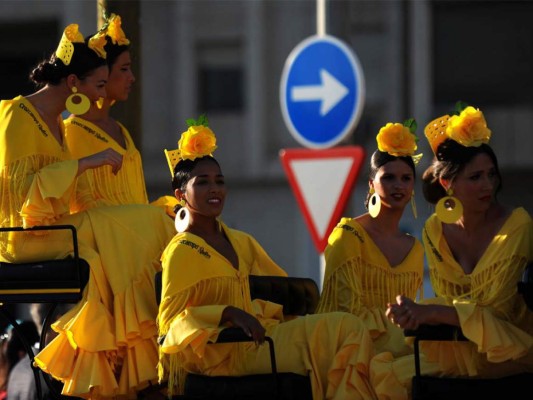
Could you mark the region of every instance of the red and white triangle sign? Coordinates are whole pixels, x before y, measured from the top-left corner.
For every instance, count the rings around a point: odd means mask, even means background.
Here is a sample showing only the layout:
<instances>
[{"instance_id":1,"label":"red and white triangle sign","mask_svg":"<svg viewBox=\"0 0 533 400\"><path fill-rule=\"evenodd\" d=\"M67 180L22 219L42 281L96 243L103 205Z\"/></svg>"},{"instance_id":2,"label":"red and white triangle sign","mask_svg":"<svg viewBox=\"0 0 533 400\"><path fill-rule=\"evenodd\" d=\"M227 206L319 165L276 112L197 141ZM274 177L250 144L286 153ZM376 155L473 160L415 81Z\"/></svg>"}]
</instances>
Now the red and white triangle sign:
<instances>
[{"instance_id":1,"label":"red and white triangle sign","mask_svg":"<svg viewBox=\"0 0 533 400\"><path fill-rule=\"evenodd\" d=\"M365 150L359 146L346 146L319 150L305 149L283 149L279 152L282 164L309 229L315 245L319 253L323 253L329 236L335 225L340 219L357 178L365 157Z\"/></svg>"}]
</instances>

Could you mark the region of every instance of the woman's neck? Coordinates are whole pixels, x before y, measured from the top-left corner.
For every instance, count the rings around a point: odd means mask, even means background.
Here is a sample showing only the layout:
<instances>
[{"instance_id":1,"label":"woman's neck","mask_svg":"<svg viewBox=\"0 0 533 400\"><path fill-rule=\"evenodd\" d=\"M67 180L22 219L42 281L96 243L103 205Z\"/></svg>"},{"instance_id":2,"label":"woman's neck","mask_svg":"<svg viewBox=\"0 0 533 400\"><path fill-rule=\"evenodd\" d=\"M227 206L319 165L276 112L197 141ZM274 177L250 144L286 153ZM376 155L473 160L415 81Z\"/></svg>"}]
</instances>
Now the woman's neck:
<instances>
[{"instance_id":1,"label":"woman's neck","mask_svg":"<svg viewBox=\"0 0 533 400\"><path fill-rule=\"evenodd\" d=\"M45 87L34 93L26 97L39 112L44 119L57 119L65 109L65 102L68 96L67 92L60 86L45 85Z\"/></svg>"},{"instance_id":2,"label":"woman's neck","mask_svg":"<svg viewBox=\"0 0 533 400\"><path fill-rule=\"evenodd\" d=\"M192 214L191 216L191 221L187 231L203 238L215 236L221 234L221 229L219 224L217 220L212 218L207 219L201 218L200 220L197 218L193 220Z\"/></svg>"},{"instance_id":3,"label":"woman's neck","mask_svg":"<svg viewBox=\"0 0 533 400\"><path fill-rule=\"evenodd\" d=\"M464 209L463 214L459 220L455 224L466 232L468 233L486 229L487 224L492 224L502 216L504 212L504 208L500 205L496 203L492 203L488 210L484 212L469 212Z\"/></svg>"},{"instance_id":4,"label":"woman's neck","mask_svg":"<svg viewBox=\"0 0 533 400\"><path fill-rule=\"evenodd\" d=\"M366 229L369 229L377 233L388 236L394 236L400 233L399 226L399 222L402 216L402 212L399 212L382 208L382 209L376 218L372 218L369 214L365 214L365 218L361 221Z\"/></svg>"},{"instance_id":5,"label":"woman's neck","mask_svg":"<svg viewBox=\"0 0 533 400\"><path fill-rule=\"evenodd\" d=\"M88 112L81 117L84 119L93 122L98 122L107 121L111 119L109 112L110 108L110 102L104 101L102 108L98 108L95 104L92 104Z\"/></svg>"}]
</instances>

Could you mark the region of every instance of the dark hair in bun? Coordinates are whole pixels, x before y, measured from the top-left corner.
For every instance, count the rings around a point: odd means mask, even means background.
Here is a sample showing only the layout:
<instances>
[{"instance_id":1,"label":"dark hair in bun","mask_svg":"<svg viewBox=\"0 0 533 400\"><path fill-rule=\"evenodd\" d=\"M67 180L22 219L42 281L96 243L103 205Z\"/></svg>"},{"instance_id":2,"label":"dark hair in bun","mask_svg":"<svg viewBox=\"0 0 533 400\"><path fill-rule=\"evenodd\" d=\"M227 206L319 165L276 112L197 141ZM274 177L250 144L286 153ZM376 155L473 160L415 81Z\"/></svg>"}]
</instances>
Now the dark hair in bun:
<instances>
[{"instance_id":1,"label":"dark hair in bun","mask_svg":"<svg viewBox=\"0 0 533 400\"><path fill-rule=\"evenodd\" d=\"M70 64L66 65L61 60L56 57L55 52L51 54L49 58L42 61L33 69L29 76L30 80L35 83L38 87L44 86L48 84L54 85L58 85L62 79L71 74L75 74L80 79L84 79L96 69L107 64L106 59L99 57L93 50L88 47L86 43L73 43L74 50Z\"/></svg>"}]
</instances>

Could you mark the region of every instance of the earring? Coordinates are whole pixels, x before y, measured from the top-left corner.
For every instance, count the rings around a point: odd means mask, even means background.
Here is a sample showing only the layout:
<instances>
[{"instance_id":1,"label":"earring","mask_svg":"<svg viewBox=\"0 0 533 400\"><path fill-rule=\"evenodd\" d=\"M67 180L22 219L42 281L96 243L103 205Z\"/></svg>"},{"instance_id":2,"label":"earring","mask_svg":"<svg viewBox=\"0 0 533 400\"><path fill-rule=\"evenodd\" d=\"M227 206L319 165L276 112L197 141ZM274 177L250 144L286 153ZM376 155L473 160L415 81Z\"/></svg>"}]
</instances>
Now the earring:
<instances>
[{"instance_id":1,"label":"earring","mask_svg":"<svg viewBox=\"0 0 533 400\"><path fill-rule=\"evenodd\" d=\"M104 104L104 100L106 100L102 97L101 97L96 101L96 105L98 109L102 109Z\"/></svg>"},{"instance_id":2,"label":"earring","mask_svg":"<svg viewBox=\"0 0 533 400\"><path fill-rule=\"evenodd\" d=\"M414 190L413 190L411 198L411 206L414 218L417 219L417 211L415 199L415 194Z\"/></svg>"},{"instance_id":3,"label":"earring","mask_svg":"<svg viewBox=\"0 0 533 400\"><path fill-rule=\"evenodd\" d=\"M74 85L72 88L72 93L67 99L65 105L66 109L72 114L77 115L82 115L89 111L90 107L90 102L89 98L85 95L81 93L77 93L78 91Z\"/></svg>"},{"instance_id":4,"label":"earring","mask_svg":"<svg viewBox=\"0 0 533 400\"><path fill-rule=\"evenodd\" d=\"M177 232L182 233L188 228L190 220L190 214L189 210L185 207L186 202L182 199L178 204L182 207L176 212L175 223L175 227Z\"/></svg>"},{"instance_id":5,"label":"earring","mask_svg":"<svg viewBox=\"0 0 533 400\"><path fill-rule=\"evenodd\" d=\"M368 209L369 213L372 218L376 218L378 215L380 211L381 207L381 201L380 196L376 193L375 192L374 188L372 188L368 191L371 195L370 200L369 198Z\"/></svg>"},{"instance_id":6,"label":"earring","mask_svg":"<svg viewBox=\"0 0 533 400\"><path fill-rule=\"evenodd\" d=\"M446 191L447 195L439 200L436 206L435 211L437 216L442 222L450 224L456 222L462 216L463 212L463 207L461 202L457 198L453 197L453 191L451 188Z\"/></svg>"}]
</instances>

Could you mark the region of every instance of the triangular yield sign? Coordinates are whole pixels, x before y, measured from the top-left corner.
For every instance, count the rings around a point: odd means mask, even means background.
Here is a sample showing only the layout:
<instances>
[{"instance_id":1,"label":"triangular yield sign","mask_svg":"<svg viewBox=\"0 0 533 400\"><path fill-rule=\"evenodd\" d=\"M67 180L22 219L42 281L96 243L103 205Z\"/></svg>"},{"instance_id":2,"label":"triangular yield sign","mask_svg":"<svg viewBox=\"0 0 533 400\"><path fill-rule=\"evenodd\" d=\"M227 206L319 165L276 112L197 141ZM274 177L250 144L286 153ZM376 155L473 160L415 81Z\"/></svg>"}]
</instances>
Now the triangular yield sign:
<instances>
[{"instance_id":1,"label":"triangular yield sign","mask_svg":"<svg viewBox=\"0 0 533 400\"><path fill-rule=\"evenodd\" d=\"M357 178L365 156L364 148L358 146L347 146L320 150L300 149L284 149L280 151L280 157L282 164L309 229L313 240L319 253L323 252L327 244L327 240L335 225L340 219Z\"/></svg>"}]
</instances>

